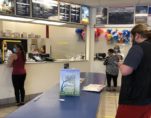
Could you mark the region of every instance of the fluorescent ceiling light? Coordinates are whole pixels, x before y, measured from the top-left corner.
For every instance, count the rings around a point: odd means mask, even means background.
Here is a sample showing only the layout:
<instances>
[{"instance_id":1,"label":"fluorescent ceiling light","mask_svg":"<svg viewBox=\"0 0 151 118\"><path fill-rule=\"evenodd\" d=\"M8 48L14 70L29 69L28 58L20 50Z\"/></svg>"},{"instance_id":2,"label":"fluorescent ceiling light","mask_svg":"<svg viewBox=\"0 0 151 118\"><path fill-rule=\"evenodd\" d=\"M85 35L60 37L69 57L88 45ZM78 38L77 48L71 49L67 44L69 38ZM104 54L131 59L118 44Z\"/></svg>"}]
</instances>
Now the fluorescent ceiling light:
<instances>
[{"instance_id":1,"label":"fluorescent ceiling light","mask_svg":"<svg viewBox=\"0 0 151 118\"><path fill-rule=\"evenodd\" d=\"M47 21L39 20L35 20L31 22L42 24L53 25L64 25L66 23L55 22Z\"/></svg>"},{"instance_id":2,"label":"fluorescent ceiling light","mask_svg":"<svg viewBox=\"0 0 151 118\"><path fill-rule=\"evenodd\" d=\"M34 20L32 19L22 18L18 17L6 16L0 15L0 19L4 20L8 20L19 21L24 21L28 22Z\"/></svg>"},{"instance_id":3,"label":"fluorescent ceiling light","mask_svg":"<svg viewBox=\"0 0 151 118\"><path fill-rule=\"evenodd\" d=\"M134 24L125 24L127 25L123 24L118 24L116 25L104 25L104 27L120 27L118 28L123 27L134 27ZM97 26L96 25L96 27L97 27ZM101 26L100 25L100 27L101 27Z\"/></svg>"},{"instance_id":4,"label":"fluorescent ceiling light","mask_svg":"<svg viewBox=\"0 0 151 118\"><path fill-rule=\"evenodd\" d=\"M102 17L101 13L100 15L96 15L97 19L99 17Z\"/></svg>"},{"instance_id":5,"label":"fluorescent ceiling light","mask_svg":"<svg viewBox=\"0 0 151 118\"><path fill-rule=\"evenodd\" d=\"M135 14L135 16L141 17L142 16L148 16L148 14Z\"/></svg>"},{"instance_id":6,"label":"fluorescent ceiling light","mask_svg":"<svg viewBox=\"0 0 151 118\"><path fill-rule=\"evenodd\" d=\"M38 0L34 0L31 2L36 3L46 5L50 4L48 5L53 4L58 4L58 1L50 0L44 0L36 1Z\"/></svg>"}]
</instances>

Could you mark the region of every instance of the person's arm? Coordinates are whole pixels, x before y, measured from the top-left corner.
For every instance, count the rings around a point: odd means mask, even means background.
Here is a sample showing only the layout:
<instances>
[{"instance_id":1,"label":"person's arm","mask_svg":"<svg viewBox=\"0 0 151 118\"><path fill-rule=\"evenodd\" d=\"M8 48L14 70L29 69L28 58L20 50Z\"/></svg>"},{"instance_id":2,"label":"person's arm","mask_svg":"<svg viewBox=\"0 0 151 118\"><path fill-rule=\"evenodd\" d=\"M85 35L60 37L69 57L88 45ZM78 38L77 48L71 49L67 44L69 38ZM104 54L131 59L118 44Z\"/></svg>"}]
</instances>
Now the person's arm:
<instances>
[{"instance_id":1,"label":"person's arm","mask_svg":"<svg viewBox=\"0 0 151 118\"><path fill-rule=\"evenodd\" d=\"M118 64L120 70L122 75L125 76L132 74L133 71L136 70L140 63L142 59L143 55L143 50L140 46L136 45L132 47L129 51L125 59L123 64L119 63Z\"/></svg>"},{"instance_id":2,"label":"person's arm","mask_svg":"<svg viewBox=\"0 0 151 118\"><path fill-rule=\"evenodd\" d=\"M134 69L133 68L129 66L124 64L118 63L119 68L122 75L125 76L130 75L133 71Z\"/></svg>"},{"instance_id":3,"label":"person's arm","mask_svg":"<svg viewBox=\"0 0 151 118\"><path fill-rule=\"evenodd\" d=\"M11 54L8 60L8 66L11 67L12 67L13 63L17 58L17 55L16 54L12 54L12 56Z\"/></svg>"}]
</instances>

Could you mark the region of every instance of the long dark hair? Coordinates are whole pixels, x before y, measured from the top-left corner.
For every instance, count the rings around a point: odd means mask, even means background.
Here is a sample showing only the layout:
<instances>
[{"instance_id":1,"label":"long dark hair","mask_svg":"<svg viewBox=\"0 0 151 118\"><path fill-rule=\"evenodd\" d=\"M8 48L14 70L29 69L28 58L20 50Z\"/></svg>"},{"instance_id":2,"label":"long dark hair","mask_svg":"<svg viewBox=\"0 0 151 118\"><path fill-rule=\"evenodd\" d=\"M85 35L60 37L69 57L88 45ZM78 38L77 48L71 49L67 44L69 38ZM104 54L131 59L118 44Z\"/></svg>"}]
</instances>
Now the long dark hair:
<instances>
[{"instance_id":1,"label":"long dark hair","mask_svg":"<svg viewBox=\"0 0 151 118\"><path fill-rule=\"evenodd\" d=\"M136 34L137 33L142 35L142 37L143 37L151 40L151 30L148 30L147 25L143 24L140 24L136 25L131 31L131 33L135 38Z\"/></svg>"},{"instance_id":2,"label":"long dark hair","mask_svg":"<svg viewBox=\"0 0 151 118\"><path fill-rule=\"evenodd\" d=\"M23 46L20 44L16 44L16 47L20 49L22 57L23 57L24 62L26 62L26 56Z\"/></svg>"}]
</instances>

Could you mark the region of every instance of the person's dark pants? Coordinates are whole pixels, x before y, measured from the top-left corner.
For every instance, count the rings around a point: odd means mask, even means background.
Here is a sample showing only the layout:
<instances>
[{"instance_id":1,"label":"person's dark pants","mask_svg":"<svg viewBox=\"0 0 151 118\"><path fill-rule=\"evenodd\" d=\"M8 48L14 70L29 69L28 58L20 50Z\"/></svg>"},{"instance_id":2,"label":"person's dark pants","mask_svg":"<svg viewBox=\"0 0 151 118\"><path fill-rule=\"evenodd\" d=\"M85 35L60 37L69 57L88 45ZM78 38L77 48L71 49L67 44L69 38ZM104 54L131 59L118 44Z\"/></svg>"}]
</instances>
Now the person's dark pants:
<instances>
[{"instance_id":1,"label":"person's dark pants","mask_svg":"<svg viewBox=\"0 0 151 118\"><path fill-rule=\"evenodd\" d=\"M118 75L113 75L106 73L107 81L107 86L110 87L111 87L111 80L113 79L114 88L115 87L117 87L117 81Z\"/></svg>"},{"instance_id":2,"label":"person's dark pants","mask_svg":"<svg viewBox=\"0 0 151 118\"><path fill-rule=\"evenodd\" d=\"M24 102L25 94L24 84L26 76L26 74L21 74L23 75L12 75L12 81L14 88L14 89L16 100L17 103Z\"/></svg>"}]
</instances>

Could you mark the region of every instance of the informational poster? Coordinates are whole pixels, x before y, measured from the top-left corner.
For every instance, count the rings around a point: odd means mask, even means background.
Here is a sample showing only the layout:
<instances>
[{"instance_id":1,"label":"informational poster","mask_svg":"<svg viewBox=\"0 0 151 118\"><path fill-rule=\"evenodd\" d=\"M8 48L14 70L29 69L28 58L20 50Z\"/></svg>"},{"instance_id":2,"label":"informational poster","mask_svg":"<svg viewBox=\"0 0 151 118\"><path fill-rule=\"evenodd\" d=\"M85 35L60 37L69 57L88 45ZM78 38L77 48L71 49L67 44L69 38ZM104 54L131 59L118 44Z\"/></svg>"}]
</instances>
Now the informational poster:
<instances>
[{"instance_id":1,"label":"informational poster","mask_svg":"<svg viewBox=\"0 0 151 118\"><path fill-rule=\"evenodd\" d=\"M141 14L144 13L142 14L146 13L147 15L148 11L148 6L136 6L135 13L137 14Z\"/></svg>"},{"instance_id":2,"label":"informational poster","mask_svg":"<svg viewBox=\"0 0 151 118\"><path fill-rule=\"evenodd\" d=\"M107 8L99 7L98 7L96 11L96 25L107 24Z\"/></svg>"},{"instance_id":3,"label":"informational poster","mask_svg":"<svg viewBox=\"0 0 151 118\"><path fill-rule=\"evenodd\" d=\"M90 12L89 7L85 6L82 6L81 9L82 9L81 22L83 24L89 24L89 22Z\"/></svg>"},{"instance_id":4,"label":"informational poster","mask_svg":"<svg viewBox=\"0 0 151 118\"><path fill-rule=\"evenodd\" d=\"M47 0L32 0L32 17L41 18L53 20L58 20L58 1L50 0L45 1Z\"/></svg>"},{"instance_id":5,"label":"informational poster","mask_svg":"<svg viewBox=\"0 0 151 118\"><path fill-rule=\"evenodd\" d=\"M62 69L60 73L60 95L75 96L79 96L80 94L80 70L76 69Z\"/></svg>"},{"instance_id":6,"label":"informational poster","mask_svg":"<svg viewBox=\"0 0 151 118\"><path fill-rule=\"evenodd\" d=\"M9 15L14 15L14 0L0 0L0 14Z\"/></svg>"},{"instance_id":7,"label":"informational poster","mask_svg":"<svg viewBox=\"0 0 151 118\"><path fill-rule=\"evenodd\" d=\"M80 23L80 18L81 6L79 5L71 4L71 13L70 11L71 15L70 13L71 22Z\"/></svg>"},{"instance_id":8,"label":"informational poster","mask_svg":"<svg viewBox=\"0 0 151 118\"><path fill-rule=\"evenodd\" d=\"M125 8L122 7L120 8L109 8L109 16L108 21L109 19L108 24L133 24L134 22L134 7L123 7Z\"/></svg>"},{"instance_id":9,"label":"informational poster","mask_svg":"<svg viewBox=\"0 0 151 118\"><path fill-rule=\"evenodd\" d=\"M69 23L70 19L70 4L68 3L60 2L60 15L59 16L60 20L64 21L68 21Z\"/></svg>"},{"instance_id":10,"label":"informational poster","mask_svg":"<svg viewBox=\"0 0 151 118\"><path fill-rule=\"evenodd\" d=\"M16 15L23 16L30 16L30 0L16 0Z\"/></svg>"}]
</instances>

